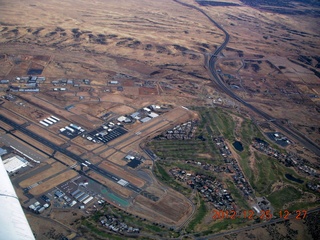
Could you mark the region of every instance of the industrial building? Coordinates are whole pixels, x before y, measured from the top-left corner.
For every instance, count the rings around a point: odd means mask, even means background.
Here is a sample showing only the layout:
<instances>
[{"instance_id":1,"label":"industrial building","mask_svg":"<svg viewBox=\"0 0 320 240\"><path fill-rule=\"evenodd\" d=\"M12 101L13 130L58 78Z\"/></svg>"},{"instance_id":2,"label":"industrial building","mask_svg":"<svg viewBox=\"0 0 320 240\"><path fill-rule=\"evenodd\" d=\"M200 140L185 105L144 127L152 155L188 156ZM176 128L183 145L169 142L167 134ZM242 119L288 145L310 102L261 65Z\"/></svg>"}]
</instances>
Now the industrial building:
<instances>
[{"instance_id":1,"label":"industrial building","mask_svg":"<svg viewBox=\"0 0 320 240\"><path fill-rule=\"evenodd\" d=\"M16 155L3 161L4 166L6 170L8 173L12 173L22 168L27 166L28 165L28 161L19 156Z\"/></svg>"},{"instance_id":2,"label":"industrial building","mask_svg":"<svg viewBox=\"0 0 320 240\"><path fill-rule=\"evenodd\" d=\"M56 197L60 199L61 198L66 194L62 192L63 191L57 190L54 194Z\"/></svg>"},{"instance_id":3,"label":"industrial building","mask_svg":"<svg viewBox=\"0 0 320 240\"><path fill-rule=\"evenodd\" d=\"M140 120L143 124L144 123L150 121L152 119L150 117L146 117Z\"/></svg>"},{"instance_id":4,"label":"industrial building","mask_svg":"<svg viewBox=\"0 0 320 240\"><path fill-rule=\"evenodd\" d=\"M0 156L4 155L8 153L6 149L0 148Z\"/></svg>"},{"instance_id":5,"label":"industrial building","mask_svg":"<svg viewBox=\"0 0 320 240\"><path fill-rule=\"evenodd\" d=\"M152 113L148 114L149 117L154 118L159 116L157 113L151 112Z\"/></svg>"}]
</instances>

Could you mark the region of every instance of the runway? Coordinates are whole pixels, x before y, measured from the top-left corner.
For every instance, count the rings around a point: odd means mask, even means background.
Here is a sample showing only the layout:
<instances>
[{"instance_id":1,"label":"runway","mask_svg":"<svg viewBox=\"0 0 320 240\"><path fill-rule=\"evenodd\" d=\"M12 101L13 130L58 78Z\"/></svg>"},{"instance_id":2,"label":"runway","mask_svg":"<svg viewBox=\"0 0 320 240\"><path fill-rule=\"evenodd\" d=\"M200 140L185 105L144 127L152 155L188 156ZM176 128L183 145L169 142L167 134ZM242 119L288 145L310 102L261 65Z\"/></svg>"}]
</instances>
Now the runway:
<instances>
[{"instance_id":1,"label":"runway","mask_svg":"<svg viewBox=\"0 0 320 240\"><path fill-rule=\"evenodd\" d=\"M78 162L80 164L85 163L88 167L88 168L97 173L107 178L112 181L117 183L121 178L114 174L110 172L100 168L92 164L87 164L84 159L83 159L77 155L65 149L60 147L46 139L31 131L18 124L11 120L0 114L0 120L18 130L22 132L32 138L53 149L54 150L62 153ZM142 189L132 184L128 181L126 181L130 183L125 186L125 187L148 198L154 201L158 200L158 197L157 197L152 194L142 190Z\"/></svg>"}]
</instances>

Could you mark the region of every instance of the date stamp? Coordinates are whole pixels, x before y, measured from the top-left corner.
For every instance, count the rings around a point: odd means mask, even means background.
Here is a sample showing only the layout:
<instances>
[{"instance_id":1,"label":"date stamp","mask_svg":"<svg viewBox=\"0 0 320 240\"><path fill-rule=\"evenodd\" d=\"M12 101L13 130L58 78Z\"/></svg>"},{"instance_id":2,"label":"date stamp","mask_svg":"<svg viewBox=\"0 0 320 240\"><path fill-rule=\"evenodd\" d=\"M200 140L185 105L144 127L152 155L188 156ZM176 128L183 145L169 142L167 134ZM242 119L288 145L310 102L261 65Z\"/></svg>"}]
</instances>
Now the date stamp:
<instances>
[{"instance_id":1,"label":"date stamp","mask_svg":"<svg viewBox=\"0 0 320 240\"><path fill-rule=\"evenodd\" d=\"M289 219L289 217L293 215L294 218L297 219L301 220L306 218L307 214L307 211L305 210L298 210L291 212L287 210L280 210L279 213L279 217L285 219Z\"/></svg>"},{"instance_id":2,"label":"date stamp","mask_svg":"<svg viewBox=\"0 0 320 240\"><path fill-rule=\"evenodd\" d=\"M213 210L212 212L213 214L212 219L216 220L221 219L246 219L250 220L259 218L262 220L271 220L274 216L270 210L262 210L258 213L253 210L244 210L240 212L237 212L233 210L227 211L229 210ZM276 217L278 217L284 219L297 219L301 220L306 218L307 214L307 210L298 210L290 212L291 211L285 210L280 210L275 218Z\"/></svg>"}]
</instances>

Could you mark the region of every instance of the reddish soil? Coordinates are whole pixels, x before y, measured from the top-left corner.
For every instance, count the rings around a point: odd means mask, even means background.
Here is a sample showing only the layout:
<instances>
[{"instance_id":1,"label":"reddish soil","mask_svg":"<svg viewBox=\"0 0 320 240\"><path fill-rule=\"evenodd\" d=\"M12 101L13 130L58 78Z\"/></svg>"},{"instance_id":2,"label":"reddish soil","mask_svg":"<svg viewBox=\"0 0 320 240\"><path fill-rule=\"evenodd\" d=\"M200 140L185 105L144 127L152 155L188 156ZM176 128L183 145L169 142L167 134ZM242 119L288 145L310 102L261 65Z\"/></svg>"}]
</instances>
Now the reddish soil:
<instances>
[{"instance_id":1,"label":"reddish soil","mask_svg":"<svg viewBox=\"0 0 320 240\"><path fill-rule=\"evenodd\" d=\"M139 95L157 95L158 93L157 89L156 88L152 88L140 87L139 90Z\"/></svg>"}]
</instances>

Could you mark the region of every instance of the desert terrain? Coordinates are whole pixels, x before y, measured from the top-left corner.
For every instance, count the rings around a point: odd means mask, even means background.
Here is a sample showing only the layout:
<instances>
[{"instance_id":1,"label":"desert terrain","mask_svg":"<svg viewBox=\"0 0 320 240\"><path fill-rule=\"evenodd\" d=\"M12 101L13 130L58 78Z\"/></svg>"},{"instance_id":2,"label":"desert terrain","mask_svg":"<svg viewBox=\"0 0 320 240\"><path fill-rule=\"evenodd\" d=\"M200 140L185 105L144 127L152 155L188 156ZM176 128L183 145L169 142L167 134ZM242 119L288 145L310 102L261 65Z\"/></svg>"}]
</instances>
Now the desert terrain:
<instances>
[{"instance_id":1,"label":"desert terrain","mask_svg":"<svg viewBox=\"0 0 320 240\"><path fill-rule=\"evenodd\" d=\"M123 234L129 239L133 237L156 239L176 237L195 238L205 235L240 227L239 238L273 237L289 235L297 229L300 238L315 236L311 230L314 211L307 220L273 223L245 230L254 221L212 221L212 210L218 207L194 188L190 188L190 179L181 181L173 172L173 167L186 171L190 176L197 175L199 179L209 175L235 199L231 207L242 210L256 206L256 197L267 197L276 211L286 207L313 211L319 200L319 189L314 191L307 187L319 183L319 155L292 137L284 135L289 144L278 145L268 138L268 133L282 132L273 121L301 134L316 145L320 145L319 85L320 69L319 23L320 7L314 0L292 2L237 0L225 2L184 0L71 1L1 0L0 17L0 80L8 80L0 83L0 141L3 146L14 149L9 154L22 154L33 150L44 158L34 162L24 170L11 176L12 180L37 239L47 239L68 236L75 239L113 238L117 232L98 225L100 220L112 216L141 230L140 235ZM226 92L214 80L208 63L215 56L215 70L226 87L244 101L272 117L268 120ZM38 216L29 208L38 201L43 204L43 194L51 199L51 207ZM242 186L232 182L234 178L230 174L239 171L243 176L243 185L253 191L248 198ZM302 165L288 165L279 155L300 160ZM278 201L284 193L291 194L293 201L281 205ZM256 148L257 138L272 149L272 153ZM290 182L284 176L290 173L295 178L305 181L303 185ZM237 140L245 146L243 152L232 146ZM231 37L221 52L213 56L226 41L226 31ZM189 136L181 130L182 126L193 126ZM53 116L59 119L50 124L41 122ZM80 196L79 192L92 198L89 204ZM215 166L201 169L204 163ZM221 239L232 237L227 232ZM32 76L38 76L36 82L32 82ZM15 142L7 144L10 136ZM170 134L178 130L178 137Z\"/></svg>"}]
</instances>

